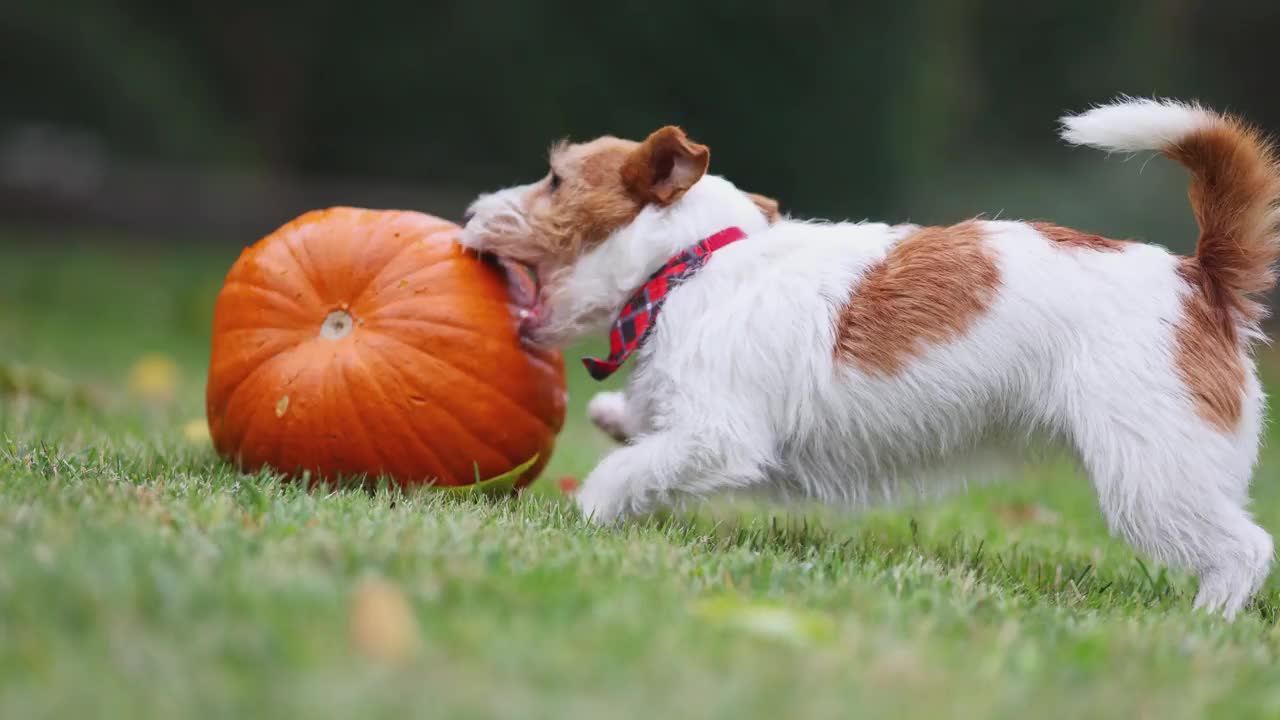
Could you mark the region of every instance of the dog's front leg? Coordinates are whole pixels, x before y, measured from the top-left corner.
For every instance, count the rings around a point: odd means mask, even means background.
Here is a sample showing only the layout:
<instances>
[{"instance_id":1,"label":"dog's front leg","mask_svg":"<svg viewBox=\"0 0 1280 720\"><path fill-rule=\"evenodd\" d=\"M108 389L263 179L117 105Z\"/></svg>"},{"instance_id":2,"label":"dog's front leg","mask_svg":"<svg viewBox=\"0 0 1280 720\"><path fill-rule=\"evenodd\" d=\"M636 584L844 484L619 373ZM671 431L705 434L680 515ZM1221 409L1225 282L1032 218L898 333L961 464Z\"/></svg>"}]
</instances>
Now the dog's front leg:
<instances>
[{"instance_id":1,"label":"dog's front leg","mask_svg":"<svg viewBox=\"0 0 1280 720\"><path fill-rule=\"evenodd\" d=\"M587 409L588 416L596 427L620 443L626 443L640 432L641 420L628 406L627 396L622 392L603 392L595 395L589 403Z\"/></svg>"},{"instance_id":2,"label":"dog's front leg","mask_svg":"<svg viewBox=\"0 0 1280 720\"><path fill-rule=\"evenodd\" d=\"M686 444L664 432L643 437L632 444L613 451L590 473L574 497L584 517L598 524L609 524L626 517L645 514L654 510L680 483L681 476L686 473L692 459Z\"/></svg>"},{"instance_id":3,"label":"dog's front leg","mask_svg":"<svg viewBox=\"0 0 1280 720\"><path fill-rule=\"evenodd\" d=\"M756 449L724 442L725 438L666 430L638 436L632 443L611 453L590 473L575 497L583 516L599 524L608 524L629 516L643 515L686 499L702 497L722 491L747 487L765 481L764 459Z\"/></svg>"}]
</instances>

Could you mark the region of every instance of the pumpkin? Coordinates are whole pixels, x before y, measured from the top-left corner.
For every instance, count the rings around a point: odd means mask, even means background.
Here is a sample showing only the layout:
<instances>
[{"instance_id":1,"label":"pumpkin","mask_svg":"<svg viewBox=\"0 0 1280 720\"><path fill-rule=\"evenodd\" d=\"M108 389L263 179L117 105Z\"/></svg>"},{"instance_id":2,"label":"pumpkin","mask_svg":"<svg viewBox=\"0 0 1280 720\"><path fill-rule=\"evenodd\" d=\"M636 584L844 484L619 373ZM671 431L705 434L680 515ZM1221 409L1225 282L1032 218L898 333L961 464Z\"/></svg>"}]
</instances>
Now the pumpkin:
<instances>
[{"instance_id":1,"label":"pumpkin","mask_svg":"<svg viewBox=\"0 0 1280 720\"><path fill-rule=\"evenodd\" d=\"M217 451L250 472L266 465L286 473L310 472L314 478L388 475L403 485L426 483L456 487L499 476L513 478L515 488L531 483L548 459L565 416L564 360L557 352L525 346L519 335L519 311L532 302L527 276L463 249L456 241L459 227L444 220L414 212L334 208L304 214L244 251L230 271L216 301L206 401L210 433Z\"/></svg>"}]
</instances>

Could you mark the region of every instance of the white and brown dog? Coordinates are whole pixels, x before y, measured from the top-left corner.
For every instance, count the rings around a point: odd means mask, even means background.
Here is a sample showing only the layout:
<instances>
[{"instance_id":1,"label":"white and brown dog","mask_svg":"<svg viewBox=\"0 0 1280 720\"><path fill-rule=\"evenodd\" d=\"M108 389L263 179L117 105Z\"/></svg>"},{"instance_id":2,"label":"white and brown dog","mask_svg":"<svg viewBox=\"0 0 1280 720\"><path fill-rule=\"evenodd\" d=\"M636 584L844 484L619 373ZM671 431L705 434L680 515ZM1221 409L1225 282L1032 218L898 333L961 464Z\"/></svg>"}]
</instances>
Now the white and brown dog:
<instances>
[{"instance_id":1,"label":"white and brown dog","mask_svg":"<svg viewBox=\"0 0 1280 720\"><path fill-rule=\"evenodd\" d=\"M1190 104L1126 100L1063 119L1066 141L1118 152L1158 150L1191 169L1190 199L1202 231L1195 257L1180 257L1154 245L1111 240L1045 223L973 220L949 227L803 222L778 217L776 204L707 173L709 151L670 126L637 143L609 137L553 148L546 178L478 198L462 236L466 245L529 265L541 280L540 306L525 328L533 341L560 345L614 325L615 364L638 345L627 392L599 394L588 409L597 426L627 443L602 460L576 496L583 513L601 523L722 491L748 491L857 507L953 482L960 462L1038 435L1054 439L1079 455L1112 531L1157 559L1199 573L1198 606L1233 616L1261 586L1273 558L1272 538L1250 517L1248 491L1263 422L1264 400L1249 347L1260 335L1261 296L1273 286L1280 174L1267 142L1242 122ZM613 321L623 307L631 316L643 309L640 328ZM739 242L706 244L732 227L747 237Z\"/></svg>"}]
</instances>

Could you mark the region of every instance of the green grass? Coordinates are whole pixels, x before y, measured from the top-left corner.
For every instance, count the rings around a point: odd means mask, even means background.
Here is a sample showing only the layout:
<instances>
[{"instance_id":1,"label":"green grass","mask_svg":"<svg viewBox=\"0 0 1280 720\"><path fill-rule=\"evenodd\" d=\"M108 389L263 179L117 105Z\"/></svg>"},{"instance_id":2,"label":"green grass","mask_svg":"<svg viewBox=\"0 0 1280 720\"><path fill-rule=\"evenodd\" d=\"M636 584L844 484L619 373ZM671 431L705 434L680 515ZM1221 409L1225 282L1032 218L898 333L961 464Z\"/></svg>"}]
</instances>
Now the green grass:
<instances>
[{"instance_id":1,"label":"green grass","mask_svg":"<svg viewBox=\"0 0 1280 720\"><path fill-rule=\"evenodd\" d=\"M1280 714L1280 584L1270 580L1259 603L1233 624L1190 611L1195 580L1145 563L1107 535L1084 478L1062 461L1028 465L1016 482L994 484L957 497L848 517L826 512L804 516L729 506L602 531L582 524L553 481L561 475L583 476L610 445L585 425L580 409L594 388L571 366L571 417L546 478L518 501L494 501L421 492L313 491L268 475L240 475L183 428L201 415L207 327L214 293L236 252L168 247L139 250L100 244L38 246L0 239L0 365L42 368L70 381L0 385L0 718L79 717L756 717L1275 717ZM176 394L166 402L145 401L128 392L128 372L139 357L156 352L172 358L180 371ZM383 610L389 633L415 639L408 649L385 648L352 628L368 594L408 600L410 619ZM1266 527L1280 530L1280 457L1269 451L1255 482L1258 515ZM391 584L393 591L368 591L372 577Z\"/></svg>"}]
</instances>

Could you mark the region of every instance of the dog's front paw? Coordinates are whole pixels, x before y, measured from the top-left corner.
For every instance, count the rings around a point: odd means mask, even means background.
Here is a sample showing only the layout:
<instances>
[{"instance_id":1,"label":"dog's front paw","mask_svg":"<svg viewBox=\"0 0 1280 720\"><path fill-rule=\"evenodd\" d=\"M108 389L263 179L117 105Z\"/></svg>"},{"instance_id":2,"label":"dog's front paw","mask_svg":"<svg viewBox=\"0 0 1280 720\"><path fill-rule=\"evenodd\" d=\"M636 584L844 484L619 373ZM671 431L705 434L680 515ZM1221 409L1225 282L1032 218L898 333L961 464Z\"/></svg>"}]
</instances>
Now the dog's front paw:
<instances>
[{"instance_id":1,"label":"dog's front paw","mask_svg":"<svg viewBox=\"0 0 1280 720\"><path fill-rule=\"evenodd\" d=\"M623 443L628 441L630 434L628 430L626 415L626 402L624 394L620 392L606 392L597 394L589 403L587 410L589 418L595 426L618 442Z\"/></svg>"},{"instance_id":2,"label":"dog's front paw","mask_svg":"<svg viewBox=\"0 0 1280 720\"><path fill-rule=\"evenodd\" d=\"M598 481L592 482L588 481L582 485L574 495L574 499L583 518L591 523L601 526L614 525L624 517L624 498L610 488L605 488L606 484Z\"/></svg>"}]
</instances>

